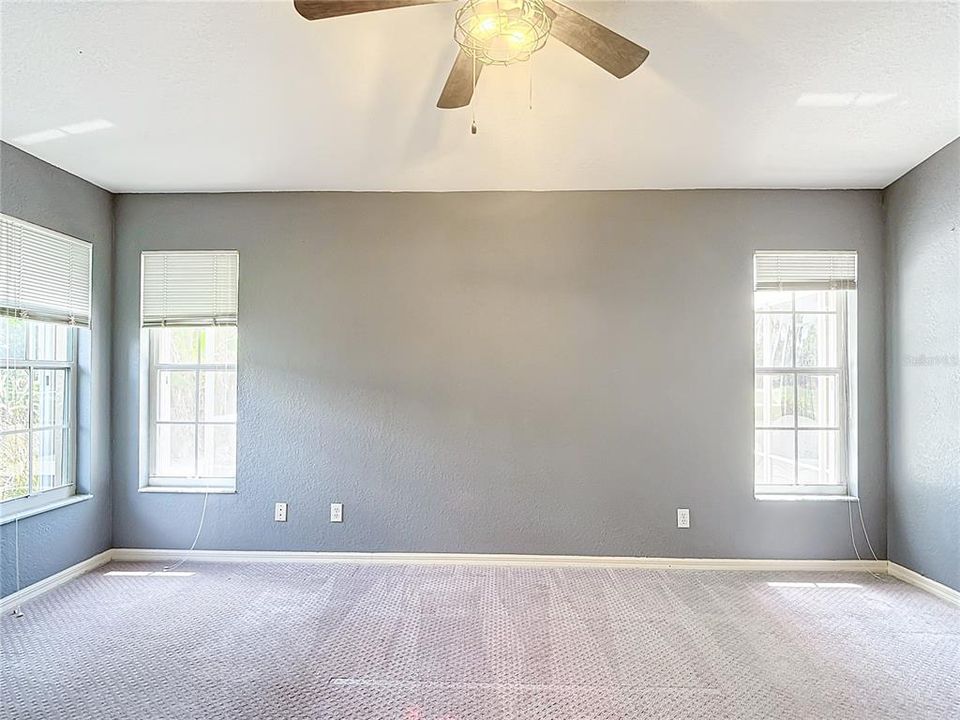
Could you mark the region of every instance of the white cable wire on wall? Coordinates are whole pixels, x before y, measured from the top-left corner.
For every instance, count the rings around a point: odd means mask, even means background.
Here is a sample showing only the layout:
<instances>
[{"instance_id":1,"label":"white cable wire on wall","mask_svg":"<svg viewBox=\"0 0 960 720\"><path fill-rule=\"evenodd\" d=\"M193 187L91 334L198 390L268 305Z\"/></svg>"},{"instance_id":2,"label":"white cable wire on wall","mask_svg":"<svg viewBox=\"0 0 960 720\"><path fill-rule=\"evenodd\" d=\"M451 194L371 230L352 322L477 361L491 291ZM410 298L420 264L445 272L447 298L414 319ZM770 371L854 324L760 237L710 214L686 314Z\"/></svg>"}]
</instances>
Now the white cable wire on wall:
<instances>
[{"instance_id":1,"label":"white cable wire on wall","mask_svg":"<svg viewBox=\"0 0 960 720\"><path fill-rule=\"evenodd\" d=\"M189 553L194 550L203 529L209 493L205 491L203 502L202 511L198 528L194 539L188 550ZM173 571L182 565L186 560L188 556L185 555L173 565L164 567L162 571L166 572Z\"/></svg>"},{"instance_id":2,"label":"white cable wire on wall","mask_svg":"<svg viewBox=\"0 0 960 720\"><path fill-rule=\"evenodd\" d=\"M860 519L860 522L863 533L874 560L879 560L874 550L865 526L861 504L859 497L857 497L856 502Z\"/></svg>"},{"instance_id":3,"label":"white cable wire on wall","mask_svg":"<svg viewBox=\"0 0 960 720\"><path fill-rule=\"evenodd\" d=\"M848 517L851 541L858 561L863 560L858 549L855 538L851 505L853 501L857 503L861 527L872 556L875 561L879 560L872 546L864 521L859 497L847 502L848 512ZM870 573L876 580L883 580L878 574L872 572Z\"/></svg>"},{"instance_id":4,"label":"white cable wire on wall","mask_svg":"<svg viewBox=\"0 0 960 720\"><path fill-rule=\"evenodd\" d=\"M16 592L20 591L21 587L19 555L19 518L16 518L14 522L15 528L15 570ZM23 615L19 601L13 611L13 615L18 618L23 617Z\"/></svg>"}]
</instances>

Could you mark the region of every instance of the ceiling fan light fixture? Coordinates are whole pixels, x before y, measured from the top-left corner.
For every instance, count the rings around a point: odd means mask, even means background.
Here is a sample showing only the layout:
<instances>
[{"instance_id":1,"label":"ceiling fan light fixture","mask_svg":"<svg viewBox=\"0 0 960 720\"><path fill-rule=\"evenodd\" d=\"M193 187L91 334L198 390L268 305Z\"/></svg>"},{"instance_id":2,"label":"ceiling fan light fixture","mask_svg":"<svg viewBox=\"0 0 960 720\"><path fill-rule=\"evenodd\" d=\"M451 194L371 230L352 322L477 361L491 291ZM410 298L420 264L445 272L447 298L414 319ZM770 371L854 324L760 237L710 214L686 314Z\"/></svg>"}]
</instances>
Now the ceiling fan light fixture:
<instances>
[{"instance_id":1,"label":"ceiling fan light fixture","mask_svg":"<svg viewBox=\"0 0 960 720\"><path fill-rule=\"evenodd\" d=\"M465 53L483 65L507 65L528 60L532 54L543 47L549 36L552 20L543 0L467 0L456 14L455 39Z\"/></svg>"}]
</instances>

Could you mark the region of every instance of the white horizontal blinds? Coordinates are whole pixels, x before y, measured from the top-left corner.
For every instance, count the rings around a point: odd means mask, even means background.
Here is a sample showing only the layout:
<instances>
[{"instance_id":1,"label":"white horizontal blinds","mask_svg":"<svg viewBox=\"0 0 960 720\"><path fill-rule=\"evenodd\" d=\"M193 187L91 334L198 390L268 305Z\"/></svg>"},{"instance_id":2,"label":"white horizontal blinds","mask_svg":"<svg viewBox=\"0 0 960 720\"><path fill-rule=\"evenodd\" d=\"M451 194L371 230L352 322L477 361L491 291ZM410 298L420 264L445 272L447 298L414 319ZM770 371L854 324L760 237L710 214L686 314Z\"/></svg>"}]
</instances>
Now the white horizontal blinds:
<instances>
[{"instance_id":1,"label":"white horizontal blinds","mask_svg":"<svg viewBox=\"0 0 960 720\"><path fill-rule=\"evenodd\" d=\"M141 284L141 311L142 327L236 325L238 321L238 253L234 251L144 251L142 255Z\"/></svg>"},{"instance_id":2,"label":"white horizontal blinds","mask_svg":"<svg viewBox=\"0 0 960 720\"><path fill-rule=\"evenodd\" d=\"M8 215L0 214L0 314L12 315L33 320L89 327L91 309L91 277L92 247L90 243L29 223Z\"/></svg>"},{"instance_id":3,"label":"white horizontal blinds","mask_svg":"<svg viewBox=\"0 0 960 720\"><path fill-rule=\"evenodd\" d=\"M760 290L832 290L855 289L857 277L857 251L756 251L755 256L755 289Z\"/></svg>"}]
</instances>

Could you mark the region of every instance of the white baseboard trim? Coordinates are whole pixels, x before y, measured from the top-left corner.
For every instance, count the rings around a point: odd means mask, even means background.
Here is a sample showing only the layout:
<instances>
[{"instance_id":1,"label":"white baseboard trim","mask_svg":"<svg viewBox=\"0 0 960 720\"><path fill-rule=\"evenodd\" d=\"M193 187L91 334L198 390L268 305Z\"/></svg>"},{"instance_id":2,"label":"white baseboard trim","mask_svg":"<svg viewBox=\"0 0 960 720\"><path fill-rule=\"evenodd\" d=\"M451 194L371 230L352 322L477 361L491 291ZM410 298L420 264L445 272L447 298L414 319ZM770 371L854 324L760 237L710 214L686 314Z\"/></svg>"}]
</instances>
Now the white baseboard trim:
<instances>
[{"instance_id":1,"label":"white baseboard trim","mask_svg":"<svg viewBox=\"0 0 960 720\"><path fill-rule=\"evenodd\" d=\"M295 552L273 551L232 551L117 548L113 550L113 559L117 561L168 561L184 558L193 561L228 562L319 562L484 565L626 567L649 569L769 571L826 571L885 572L887 561L856 560L717 559L544 555L441 553L376 553L305 551Z\"/></svg>"},{"instance_id":2,"label":"white baseboard trim","mask_svg":"<svg viewBox=\"0 0 960 720\"><path fill-rule=\"evenodd\" d=\"M956 590L907 568L890 561L887 570L889 575L917 587L960 608L960 591Z\"/></svg>"},{"instance_id":3,"label":"white baseboard trim","mask_svg":"<svg viewBox=\"0 0 960 720\"><path fill-rule=\"evenodd\" d=\"M114 551L110 549L72 566L0 599L0 614L5 614L23 603L36 597L92 570L109 562Z\"/></svg>"},{"instance_id":4,"label":"white baseboard trim","mask_svg":"<svg viewBox=\"0 0 960 720\"><path fill-rule=\"evenodd\" d=\"M439 553L382 553L299 551L245 551L114 548L101 553L0 599L0 613L6 613L21 604L111 561L142 562L186 559L201 562L266 562L365 563L446 565L493 565L547 567L591 567L686 570L845 572L887 572L888 563L884 561L858 560L711 559L550 555ZM948 600L960 604L960 593L911 571L892 564L897 570L896 576Z\"/></svg>"},{"instance_id":5,"label":"white baseboard trim","mask_svg":"<svg viewBox=\"0 0 960 720\"><path fill-rule=\"evenodd\" d=\"M398 563L436 565L469 565L619 567L674 570L787 571L826 572L865 572L886 573L959 607L960 592L895 563L882 560L790 560L768 559L711 559L591 556L451 553L380 553L301 551L244 551L114 548L101 553L0 599L0 613L9 612L17 606L111 561L166 561L186 558L191 561L222 562Z\"/></svg>"}]
</instances>

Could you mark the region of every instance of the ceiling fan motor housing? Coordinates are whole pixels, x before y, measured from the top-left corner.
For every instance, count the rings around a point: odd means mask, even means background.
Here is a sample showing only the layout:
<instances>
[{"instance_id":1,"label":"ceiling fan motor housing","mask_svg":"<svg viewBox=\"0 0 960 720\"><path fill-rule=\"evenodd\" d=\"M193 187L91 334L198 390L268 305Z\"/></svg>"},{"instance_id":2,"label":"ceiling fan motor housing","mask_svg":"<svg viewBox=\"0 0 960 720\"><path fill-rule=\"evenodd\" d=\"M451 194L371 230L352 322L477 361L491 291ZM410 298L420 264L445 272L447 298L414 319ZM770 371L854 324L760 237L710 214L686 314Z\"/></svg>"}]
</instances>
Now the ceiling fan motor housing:
<instances>
[{"instance_id":1,"label":"ceiling fan motor housing","mask_svg":"<svg viewBox=\"0 0 960 720\"><path fill-rule=\"evenodd\" d=\"M487 65L507 65L528 60L532 54L543 47L549 37L552 20L543 0L468 0L456 13L455 39L464 51L478 62Z\"/></svg>"}]
</instances>

